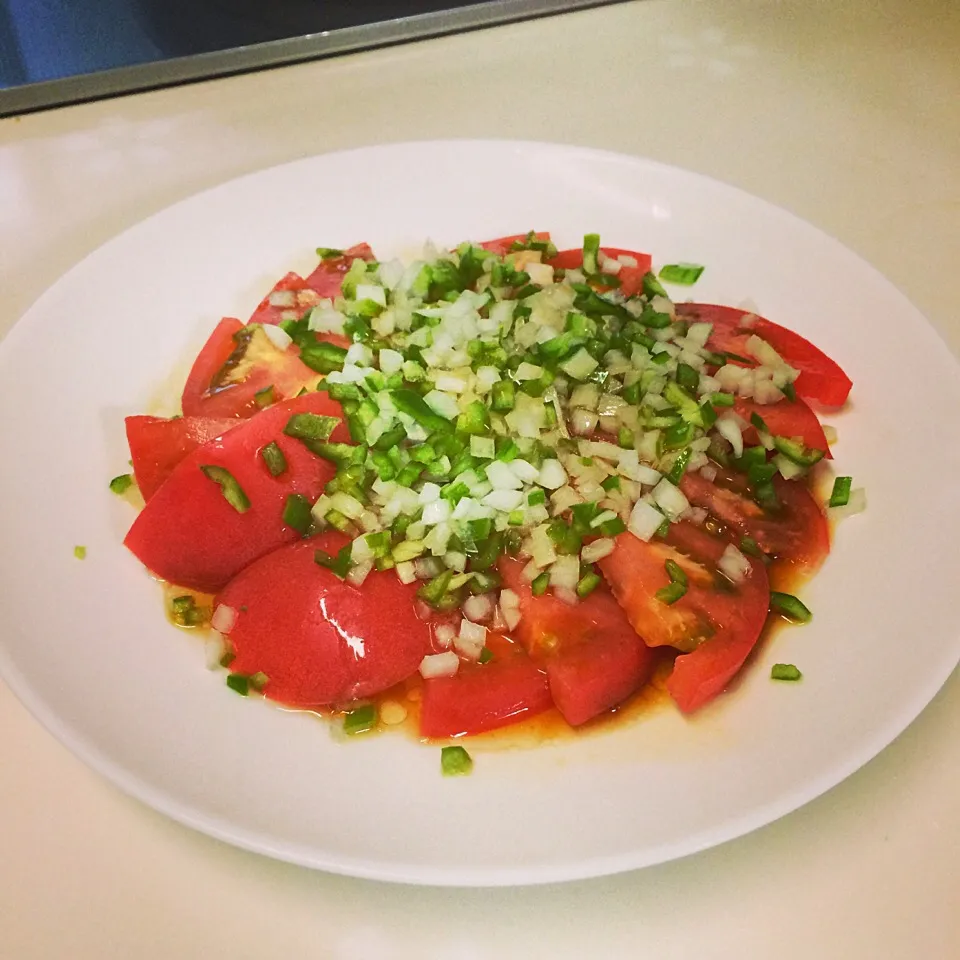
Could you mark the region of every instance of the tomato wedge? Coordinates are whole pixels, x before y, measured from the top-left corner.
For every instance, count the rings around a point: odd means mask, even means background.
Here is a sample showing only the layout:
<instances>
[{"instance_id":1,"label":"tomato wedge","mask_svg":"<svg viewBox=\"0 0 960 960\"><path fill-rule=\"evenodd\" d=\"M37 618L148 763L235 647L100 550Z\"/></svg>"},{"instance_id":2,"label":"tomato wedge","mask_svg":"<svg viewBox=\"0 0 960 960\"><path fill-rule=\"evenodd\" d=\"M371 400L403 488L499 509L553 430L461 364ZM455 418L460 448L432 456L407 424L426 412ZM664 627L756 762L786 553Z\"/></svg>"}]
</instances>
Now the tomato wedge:
<instances>
[{"instance_id":1,"label":"tomato wedge","mask_svg":"<svg viewBox=\"0 0 960 960\"><path fill-rule=\"evenodd\" d=\"M698 472L687 473L680 482L680 489L692 503L705 509L729 530L728 539L737 544L743 536L752 538L764 553L811 573L817 568L829 552L829 529L826 518L806 486L800 481L788 481L778 476L774 478L773 484L781 506L777 511L766 511L750 498L746 483L742 475L719 469L715 482L709 481Z\"/></svg>"},{"instance_id":2,"label":"tomato wedge","mask_svg":"<svg viewBox=\"0 0 960 960\"><path fill-rule=\"evenodd\" d=\"M343 251L341 256L330 257L321 260L318 266L306 279L306 285L318 294L319 298L334 299L341 295L343 278L356 258L371 261L375 259L373 251L367 243L361 243Z\"/></svg>"},{"instance_id":3,"label":"tomato wedge","mask_svg":"<svg viewBox=\"0 0 960 960\"><path fill-rule=\"evenodd\" d=\"M215 329L194 362L183 391L181 404L184 415L217 418L253 416L260 409L257 394L272 387L273 400L286 399L297 395L301 390L314 388L322 377L299 360L299 350L292 344L282 351L270 341L260 325L245 325L233 318L223 318Z\"/></svg>"},{"instance_id":4,"label":"tomato wedge","mask_svg":"<svg viewBox=\"0 0 960 960\"><path fill-rule=\"evenodd\" d=\"M758 404L751 400L739 398L734 403L734 411L748 423L751 423L751 417L755 414L763 420L769 432L774 436L800 439L808 447L823 451L826 458L833 459L820 421L808 405L798 398L794 401L783 399L773 404ZM751 426L744 433L744 439L747 444L754 445L760 441L755 427Z\"/></svg>"},{"instance_id":5,"label":"tomato wedge","mask_svg":"<svg viewBox=\"0 0 960 960\"><path fill-rule=\"evenodd\" d=\"M716 567L727 543L688 522L672 523L667 539L645 543L627 532L617 537L615 550L598 564L637 633L651 646L670 645L686 653L677 658L666 687L684 713L696 710L721 692L742 665L759 638L769 607L769 585L763 561L749 557L750 569L743 581L734 585L718 574ZM688 579L687 593L670 606L658 599L655 592L671 583L664 564L669 559L680 565Z\"/></svg>"},{"instance_id":6,"label":"tomato wedge","mask_svg":"<svg viewBox=\"0 0 960 960\"><path fill-rule=\"evenodd\" d=\"M180 461L198 447L220 436L237 425L239 421L235 419L217 419L197 417L162 418L144 415L125 417L126 434L137 485L145 501L150 499Z\"/></svg>"},{"instance_id":7,"label":"tomato wedge","mask_svg":"<svg viewBox=\"0 0 960 960\"><path fill-rule=\"evenodd\" d=\"M214 593L249 563L280 545L298 539L301 535L283 523L282 516L288 494L297 493L314 502L335 472L332 464L315 456L299 441L282 433L291 415L300 412L342 417L342 408L325 393L313 393L274 405L187 455L154 494L134 522L124 542L148 569L163 579L182 586ZM201 470L202 465L225 469L249 499L249 509L240 513L227 499L221 486ZM259 451L270 442L276 442L286 459L286 469L276 477L272 475ZM349 441L349 434L341 421L331 439L336 442Z\"/></svg>"},{"instance_id":8,"label":"tomato wedge","mask_svg":"<svg viewBox=\"0 0 960 960\"><path fill-rule=\"evenodd\" d=\"M548 710L553 704L547 677L517 644L496 636L488 635L487 646L494 658L486 663L461 663L457 673L450 677L435 678L424 681L420 717L420 732L423 737L440 738L477 734L515 723Z\"/></svg>"},{"instance_id":9,"label":"tomato wedge","mask_svg":"<svg viewBox=\"0 0 960 960\"><path fill-rule=\"evenodd\" d=\"M615 259L622 255L634 258L637 262L636 266L622 266L617 276L620 281L618 289L626 296L633 296L642 290L643 276L652 269L652 260L649 254L619 248L601 247L601 252L610 258ZM583 254L582 248L563 250L547 262L556 269L582 268Z\"/></svg>"},{"instance_id":10,"label":"tomato wedge","mask_svg":"<svg viewBox=\"0 0 960 960\"><path fill-rule=\"evenodd\" d=\"M573 607L550 593L535 597L522 571L524 563L504 556L498 566L507 586L519 596L521 618L514 633L536 663L546 670L553 702L570 725L577 726L622 703L648 680L655 664L656 656L636 633L623 610L604 587L599 588Z\"/></svg>"},{"instance_id":11,"label":"tomato wedge","mask_svg":"<svg viewBox=\"0 0 960 960\"><path fill-rule=\"evenodd\" d=\"M228 638L236 656L229 669L247 676L262 672L269 678L262 692L270 699L302 708L345 703L382 692L415 672L423 656L430 652L431 636L429 625L414 613L417 584L403 585L393 571L370 572L361 589L354 587L314 561L317 548L334 557L350 539L336 531L327 531L319 535L272 551L241 571L215 599L238 613Z\"/></svg>"},{"instance_id":12,"label":"tomato wedge","mask_svg":"<svg viewBox=\"0 0 960 960\"><path fill-rule=\"evenodd\" d=\"M794 385L798 395L834 407L843 406L848 396L853 383L836 362L799 334L761 317L757 317L750 327L743 327L741 321L746 316L756 316L743 310L725 306L695 303L676 303L677 314L690 320L712 323L713 329L707 344L708 348L717 352L731 352L749 359L746 343L752 333L770 344L788 364L801 371Z\"/></svg>"}]
</instances>

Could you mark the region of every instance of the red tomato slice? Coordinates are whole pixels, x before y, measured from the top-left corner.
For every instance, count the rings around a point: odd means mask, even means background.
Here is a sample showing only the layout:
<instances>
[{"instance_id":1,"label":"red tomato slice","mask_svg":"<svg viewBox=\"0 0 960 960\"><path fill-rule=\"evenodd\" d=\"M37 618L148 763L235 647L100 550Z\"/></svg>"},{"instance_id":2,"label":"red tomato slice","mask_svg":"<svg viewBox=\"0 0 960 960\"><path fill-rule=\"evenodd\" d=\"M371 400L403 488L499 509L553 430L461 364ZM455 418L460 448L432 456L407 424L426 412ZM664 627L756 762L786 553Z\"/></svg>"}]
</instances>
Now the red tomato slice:
<instances>
[{"instance_id":1,"label":"red tomato slice","mask_svg":"<svg viewBox=\"0 0 960 960\"><path fill-rule=\"evenodd\" d=\"M797 394L829 406L841 406L846 400L853 383L839 365L818 348L797 333L761 317L749 328L741 328L742 317L754 315L742 310L725 306L691 303L676 303L678 316L713 324L713 330L707 344L710 349L719 352L731 352L747 358L746 341L753 333L770 344L786 362L801 372L794 384Z\"/></svg>"},{"instance_id":2,"label":"red tomato slice","mask_svg":"<svg viewBox=\"0 0 960 960\"><path fill-rule=\"evenodd\" d=\"M493 659L486 663L461 663L457 674L451 677L435 678L424 681L420 717L420 732L423 737L440 738L477 734L524 720L550 708L553 704L546 674L540 670L519 646L490 637L487 644L494 654Z\"/></svg>"},{"instance_id":3,"label":"red tomato slice","mask_svg":"<svg viewBox=\"0 0 960 960\"><path fill-rule=\"evenodd\" d=\"M807 404L798 398L794 401L784 399L772 404L761 405L749 400L738 398L735 402L733 410L749 424L752 416L755 412L764 422L772 435L789 438L800 438L807 447L824 451L826 458L833 459L822 427L816 415ZM752 426L744 432L744 440L749 445L754 445L760 442L756 429Z\"/></svg>"},{"instance_id":4,"label":"red tomato slice","mask_svg":"<svg viewBox=\"0 0 960 960\"><path fill-rule=\"evenodd\" d=\"M291 344L285 351L275 347L259 326L247 326L232 318L224 318L215 329L193 364L183 391L181 403L184 415L217 418L253 416L259 409L255 394L272 386L276 400L294 397L304 388L313 389L322 377L300 361L297 348Z\"/></svg>"},{"instance_id":5,"label":"red tomato slice","mask_svg":"<svg viewBox=\"0 0 960 960\"><path fill-rule=\"evenodd\" d=\"M680 482L680 489L692 503L705 509L731 531L730 539L736 543L744 536L752 538L766 554L811 572L819 566L829 551L829 529L825 516L805 485L799 481L787 481L777 475L773 482L782 507L778 512L766 512L748 496L743 476L719 470L716 483L707 480L698 472L687 473Z\"/></svg>"},{"instance_id":6,"label":"red tomato slice","mask_svg":"<svg viewBox=\"0 0 960 960\"><path fill-rule=\"evenodd\" d=\"M305 282L308 287L313 289L320 298L334 299L342 294L342 279L355 259L361 259L371 261L375 259L373 252L369 245L365 243L360 243L344 251L342 256L329 258L321 261Z\"/></svg>"},{"instance_id":7,"label":"red tomato slice","mask_svg":"<svg viewBox=\"0 0 960 960\"><path fill-rule=\"evenodd\" d=\"M334 530L319 535L272 551L241 571L215 599L237 611L237 620L228 637L236 655L229 669L248 676L262 671L269 678L263 690L268 699L303 708L342 703L378 694L414 673L424 655L431 651L430 626L415 615L416 584L403 585L393 571L371 572L358 590L313 560L318 548L334 556L350 539Z\"/></svg>"},{"instance_id":8,"label":"red tomato slice","mask_svg":"<svg viewBox=\"0 0 960 960\"><path fill-rule=\"evenodd\" d=\"M630 250L607 247L601 247L601 252L608 257L615 259L621 255L630 256L637 260L637 267L623 266L617 275L620 280L619 290L626 296L632 296L641 291L643 278L652 268L652 260L650 255ZM556 269L582 268L582 248L563 250L554 258L547 262Z\"/></svg>"},{"instance_id":9,"label":"red tomato slice","mask_svg":"<svg viewBox=\"0 0 960 960\"><path fill-rule=\"evenodd\" d=\"M750 558L750 571L741 583L734 585L717 574L716 565L726 546L726 542L687 522L672 524L667 540L644 542L626 532L617 538L615 551L598 563L635 629L649 645L670 645L689 652L677 658L666 688L684 712L695 710L720 693L740 668L759 638L769 607L769 585L763 562ZM656 591L670 583L664 562L670 558L680 565L688 577L688 592L671 606L656 599Z\"/></svg>"},{"instance_id":10,"label":"red tomato slice","mask_svg":"<svg viewBox=\"0 0 960 960\"><path fill-rule=\"evenodd\" d=\"M655 655L638 636L621 608L607 590L601 587L573 607L550 593L535 597L522 573L523 563L505 556L498 565L506 585L520 596L521 619L514 633L534 660L546 669L553 701L569 724L577 726L622 703L648 680L655 663Z\"/></svg>"},{"instance_id":11,"label":"red tomato slice","mask_svg":"<svg viewBox=\"0 0 960 960\"><path fill-rule=\"evenodd\" d=\"M478 246L495 254L502 257L511 252L511 246L516 242L523 242L527 240L528 234L524 233L495 239L479 243ZM550 241L550 232L536 232L533 237L539 241Z\"/></svg>"},{"instance_id":12,"label":"red tomato slice","mask_svg":"<svg viewBox=\"0 0 960 960\"><path fill-rule=\"evenodd\" d=\"M139 514L123 542L155 575L178 585L214 593L254 559L301 536L281 521L287 495L297 492L313 502L336 471L332 464L315 456L301 442L282 433L292 413L303 412L342 417L342 408L325 393L313 393L274 405L189 454L177 466ZM225 498L220 486L200 470L201 465L219 466L229 472L249 499L250 509L239 513ZM277 477L271 475L259 451L271 441L278 444L286 459L287 469ZM336 442L349 442L349 434L341 421L331 438Z\"/></svg>"},{"instance_id":13,"label":"red tomato slice","mask_svg":"<svg viewBox=\"0 0 960 960\"><path fill-rule=\"evenodd\" d=\"M149 500L181 460L198 447L220 436L237 425L239 421L235 419L215 419L199 417L180 417L168 419L150 416L130 416L125 419L126 434L134 472L138 487L145 501Z\"/></svg>"}]
</instances>

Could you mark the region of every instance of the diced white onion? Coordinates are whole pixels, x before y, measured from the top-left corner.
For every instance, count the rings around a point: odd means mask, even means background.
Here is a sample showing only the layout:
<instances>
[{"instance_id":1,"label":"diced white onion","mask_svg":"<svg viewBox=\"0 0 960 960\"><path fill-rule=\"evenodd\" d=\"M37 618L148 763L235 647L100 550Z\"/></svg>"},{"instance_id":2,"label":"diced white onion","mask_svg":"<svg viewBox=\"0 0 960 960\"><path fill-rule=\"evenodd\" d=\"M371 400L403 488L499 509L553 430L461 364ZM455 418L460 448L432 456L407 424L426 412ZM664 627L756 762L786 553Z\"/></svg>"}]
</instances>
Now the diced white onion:
<instances>
[{"instance_id":1,"label":"diced white onion","mask_svg":"<svg viewBox=\"0 0 960 960\"><path fill-rule=\"evenodd\" d=\"M456 653L452 651L445 652L426 656L422 659L419 668L419 672L424 679L452 676L457 673L460 661Z\"/></svg>"},{"instance_id":2,"label":"diced white onion","mask_svg":"<svg viewBox=\"0 0 960 960\"><path fill-rule=\"evenodd\" d=\"M438 390L432 390L423 397L424 401L430 408L435 413L449 420L455 418L459 412L459 408L456 398L448 393L444 393Z\"/></svg>"},{"instance_id":3,"label":"diced white onion","mask_svg":"<svg viewBox=\"0 0 960 960\"><path fill-rule=\"evenodd\" d=\"M652 498L668 518L674 519L680 516L689 506L689 502L684 494L675 485L663 477L652 491Z\"/></svg>"},{"instance_id":4,"label":"diced white onion","mask_svg":"<svg viewBox=\"0 0 960 960\"><path fill-rule=\"evenodd\" d=\"M352 564L346 575L346 580L352 585L356 587L362 586L366 578L373 569L374 565L373 561L368 561L361 563L356 563Z\"/></svg>"},{"instance_id":5,"label":"diced white onion","mask_svg":"<svg viewBox=\"0 0 960 960\"><path fill-rule=\"evenodd\" d=\"M519 458L510 461L507 465L517 478L524 483L529 483L537 481L540 472L538 468L525 460Z\"/></svg>"},{"instance_id":6,"label":"diced white onion","mask_svg":"<svg viewBox=\"0 0 960 960\"><path fill-rule=\"evenodd\" d=\"M499 608L508 629L512 630L516 628L521 619L520 600L519 596L514 591L507 589L501 590L499 601Z\"/></svg>"},{"instance_id":7,"label":"diced white onion","mask_svg":"<svg viewBox=\"0 0 960 960\"><path fill-rule=\"evenodd\" d=\"M417 579L415 563L412 561L404 561L396 564L395 570L398 577L402 583L407 584L413 583Z\"/></svg>"},{"instance_id":8,"label":"diced white onion","mask_svg":"<svg viewBox=\"0 0 960 960\"><path fill-rule=\"evenodd\" d=\"M650 541L665 519L663 514L652 505L643 500L638 500L634 506L627 522L628 530L639 539L646 542Z\"/></svg>"},{"instance_id":9,"label":"diced white onion","mask_svg":"<svg viewBox=\"0 0 960 960\"><path fill-rule=\"evenodd\" d=\"M520 490L523 484L521 480L514 471L509 464L495 460L486 467L487 478L496 490Z\"/></svg>"},{"instance_id":10,"label":"diced white onion","mask_svg":"<svg viewBox=\"0 0 960 960\"><path fill-rule=\"evenodd\" d=\"M553 459L545 459L541 465L538 478L539 485L550 490L556 489L564 485L567 480L567 474L559 460Z\"/></svg>"},{"instance_id":11,"label":"diced white onion","mask_svg":"<svg viewBox=\"0 0 960 960\"><path fill-rule=\"evenodd\" d=\"M211 628L221 634L228 635L236 624L238 617L238 611L234 608L224 604L219 604L216 608L212 616L210 623Z\"/></svg>"},{"instance_id":12,"label":"diced white onion","mask_svg":"<svg viewBox=\"0 0 960 960\"><path fill-rule=\"evenodd\" d=\"M451 504L447 501L442 499L438 499L424 506L421 522L429 526L435 525L450 519L452 512Z\"/></svg>"},{"instance_id":13,"label":"diced white onion","mask_svg":"<svg viewBox=\"0 0 960 960\"><path fill-rule=\"evenodd\" d=\"M280 327L272 324L265 324L262 328L264 333L273 345L279 350L284 351L291 345L292 339L288 333Z\"/></svg>"},{"instance_id":14,"label":"diced white onion","mask_svg":"<svg viewBox=\"0 0 960 960\"><path fill-rule=\"evenodd\" d=\"M734 583L742 582L752 568L748 559L732 544L728 544L717 563L717 568Z\"/></svg>"},{"instance_id":15,"label":"diced white onion","mask_svg":"<svg viewBox=\"0 0 960 960\"><path fill-rule=\"evenodd\" d=\"M588 436L595 432L599 419L598 413L591 411L577 408L573 410L570 418L571 422L571 429L574 435L581 436Z\"/></svg>"},{"instance_id":16,"label":"diced white onion","mask_svg":"<svg viewBox=\"0 0 960 960\"><path fill-rule=\"evenodd\" d=\"M466 599L462 605L462 612L467 619L475 623L486 621L492 617L496 605L493 599L489 594L481 595L471 596Z\"/></svg>"},{"instance_id":17,"label":"diced white onion","mask_svg":"<svg viewBox=\"0 0 960 960\"><path fill-rule=\"evenodd\" d=\"M481 503L485 506L498 511L508 513L519 508L525 499L522 490L497 489L493 491L482 498Z\"/></svg>"},{"instance_id":18,"label":"diced white onion","mask_svg":"<svg viewBox=\"0 0 960 960\"><path fill-rule=\"evenodd\" d=\"M462 377L449 374L441 374L435 378L435 386L437 390L449 393L462 393L467 389L468 385L467 380Z\"/></svg>"},{"instance_id":19,"label":"diced white onion","mask_svg":"<svg viewBox=\"0 0 960 960\"><path fill-rule=\"evenodd\" d=\"M743 455L743 441L742 432L738 422L731 417L725 415L721 417L716 421L715 428L719 434L731 444L735 458Z\"/></svg>"},{"instance_id":20,"label":"diced white onion","mask_svg":"<svg viewBox=\"0 0 960 960\"><path fill-rule=\"evenodd\" d=\"M561 369L574 380L586 380L597 368L600 363L582 346L571 358L561 364Z\"/></svg>"},{"instance_id":21,"label":"diced white onion","mask_svg":"<svg viewBox=\"0 0 960 960\"><path fill-rule=\"evenodd\" d=\"M520 363L514 375L518 381L526 381L538 379L543 373L543 367L524 361Z\"/></svg>"},{"instance_id":22,"label":"diced white onion","mask_svg":"<svg viewBox=\"0 0 960 960\"><path fill-rule=\"evenodd\" d=\"M581 552L581 558L584 563L593 563L612 553L615 548L615 543L613 539L609 538L601 538L584 546Z\"/></svg>"},{"instance_id":23,"label":"diced white onion","mask_svg":"<svg viewBox=\"0 0 960 960\"><path fill-rule=\"evenodd\" d=\"M599 403L600 392L598 386L592 383L577 385L571 393L569 400L570 407L580 407L584 409L596 410Z\"/></svg>"},{"instance_id":24,"label":"diced white onion","mask_svg":"<svg viewBox=\"0 0 960 960\"><path fill-rule=\"evenodd\" d=\"M454 638L457 634L457 630L450 624L438 624L434 630L434 638L437 646L444 650L448 649L452 646Z\"/></svg>"},{"instance_id":25,"label":"diced white onion","mask_svg":"<svg viewBox=\"0 0 960 960\"><path fill-rule=\"evenodd\" d=\"M378 284L372 284L362 283L357 285L355 298L357 301L370 300L384 307L387 306L386 293L383 287Z\"/></svg>"},{"instance_id":26,"label":"diced white onion","mask_svg":"<svg viewBox=\"0 0 960 960\"><path fill-rule=\"evenodd\" d=\"M467 619L462 619L459 632L453 641L454 649L463 657L467 659L477 659L486 641L487 631L483 625L474 623Z\"/></svg>"},{"instance_id":27,"label":"diced white onion","mask_svg":"<svg viewBox=\"0 0 960 960\"><path fill-rule=\"evenodd\" d=\"M384 348L379 351L378 357L381 371L388 375L398 372L402 369L404 361L403 355L399 352L388 348Z\"/></svg>"}]
</instances>

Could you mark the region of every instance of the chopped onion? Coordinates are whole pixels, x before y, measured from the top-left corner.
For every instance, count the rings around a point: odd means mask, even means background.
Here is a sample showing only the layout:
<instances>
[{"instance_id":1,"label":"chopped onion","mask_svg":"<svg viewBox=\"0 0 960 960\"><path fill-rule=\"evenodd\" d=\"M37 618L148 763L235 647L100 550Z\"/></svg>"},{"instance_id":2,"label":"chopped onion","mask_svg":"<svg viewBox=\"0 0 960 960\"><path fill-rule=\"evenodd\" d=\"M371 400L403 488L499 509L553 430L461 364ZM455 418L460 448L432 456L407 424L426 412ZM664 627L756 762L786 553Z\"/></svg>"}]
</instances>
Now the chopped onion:
<instances>
[{"instance_id":1,"label":"chopped onion","mask_svg":"<svg viewBox=\"0 0 960 960\"><path fill-rule=\"evenodd\" d=\"M524 501L524 496L522 490L499 489L493 491L482 498L481 503L485 506L501 512L508 513L519 508Z\"/></svg>"},{"instance_id":2,"label":"chopped onion","mask_svg":"<svg viewBox=\"0 0 960 960\"><path fill-rule=\"evenodd\" d=\"M540 473L539 469L527 461L519 458L509 462L508 467L519 480L525 483L531 483L537 481Z\"/></svg>"},{"instance_id":3,"label":"chopped onion","mask_svg":"<svg viewBox=\"0 0 960 960\"><path fill-rule=\"evenodd\" d=\"M449 649L453 644L457 631L452 625L444 623L445 624L438 624L434 629L434 637L436 645L444 650Z\"/></svg>"},{"instance_id":4,"label":"chopped onion","mask_svg":"<svg viewBox=\"0 0 960 960\"><path fill-rule=\"evenodd\" d=\"M465 618L475 623L486 621L492 617L496 604L492 597L488 594L473 596L468 597L462 605L462 610Z\"/></svg>"},{"instance_id":5,"label":"chopped onion","mask_svg":"<svg viewBox=\"0 0 960 960\"><path fill-rule=\"evenodd\" d=\"M432 390L423 397L424 402L428 405L433 412L449 420L454 419L459 413L459 408L456 398L448 393L444 393L438 390Z\"/></svg>"},{"instance_id":6,"label":"chopped onion","mask_svg":"<svg viewBox=\"0 0 960 960\"><path fill-rule=\"evenodd\" d=\"M655 502L669 519L675 519L691 506L685 495L675 485L663 477L652 491L652 495Z\"/></svg>"},{"instance_id":7,"label":"chopped onion","mask_svg":"<svg viewBox=\"0 0 960 960\"><path fill-rule=\"evenodd\" d=\"M521 618L520 601L519 595L509 589L501 590L499 601L499 608L508 629L512 630L515 629Z\"/></svg>"},{"instance_id":8,"label":"chopped onion","mask_svg":"<svg viewBox=\"0 0 960 960\"><path fill-rule=\"evenodd\" d=\"M584 563L593 563L612 553L615 548L615 541L611 538L601 538L584 546L581 552L581 558Z\"/></svg>"},{"instance_id":9,"label":"chopped onion","mask_svg":"<svg viewBox=\"0 0 960 960\"><path fill-rule=\"evenodd\" d=\"M452 651L445 652L426 656L422 659L419 668L419 672L424 679L429 679L455 675L459 667L459 657Z\"/></svg>"},{"instance_id":10,"label":"chopped onion","mask_svg":"<svg viewBox=\"0 0 960 960\"><path fill-rule=\"evenodd\" d=\"M238 613L236 609L224 604L219 604L216 608L212 616L210 623L211 628L221 634L228 635L236 624L238 617Z\"/></svg>"},{"instance_id":11,"label":"chopped onion","mask_svg":"<svg viewBox=\"0 0 960 960\"><path fill-rule=\"evenodd\" d=\"M597 413L579 408L572 410L571 421L571 429L574 435L583 436L588 436L592 434L596 428L598 423L599 417Z\"/></svg>"},{"instance_id":12,"label":"chopped onion","mask_svg":"<svg viewBox=\"0 0 960 960\"><path fill-rule=\"evenodd\" d=\"M750 571L751 567L750 561L732 544L728 544L717 563L717 568L729 579L735 583L742 582Z\"/></svg>"},{"instance_id":13,"label":"chopped onion","mask_svg":"<svg viewBox=\"0 0 960 960\"><path fill-rule=\"evenodd\" d=\"M474 660L478 658L486 641L487 631L485 627L465 619L461 621L459 633L455 636L453 641L454 649L464 658Z\"/></svg>"},{"instance_id":14,"label":"chopped onion","mask_svg":"<svg viewBox=\"0 0 960 960\"><path fill-rule=\"evenodd\" d=\"M650 541L665 519L664 515L651 504L643 500L638 500L632 510L627 525L630 532L639 539L646 542Z\"/></svg>"},{"instance_id":15,"label":"chopped onion","mask_svg":"<svg viewBox=\"0 0 960 960\"><path fill-rule=\"evenodd\" d=\"M264 333L273 345L282 351L286 350L292 342L292 338L289 335L282 327L271 324L264 324L262 328Z\"/></svg>"},{"instance_id":16,"label":"chopped onion","mask_svg":"<svg viewBox=\"0 0 960 960\"><path fill-rule=\"evenodd\" d=\"M560 462L555 459L545 459L542 463L540 468L538 481L539 485L550 490L554 490L564 485L567 480L567 474Z\"/></svg>"},{"instance_id":17,"label":"chopped onion","mask_svg":"<svg viewBox=\"0 0 960 960\"><path fill-rule=\"evenodd\" d=\"M351 566L346 576L346 580L353 586L360 587L374 567L373 561L367 561L362 563L356 563Z\"/></svg>"},{"instance_id":18,"label":"chopped onion","mask_svg":"<svg viewBox=\"0 0 960 960\"><path fill-rule=\"evenodd\" d=\"M414 561L404 561L396 564L395 570L398 577L402 583L407 584L413 583L417 579L416 572L416 567Z\"/></svg>"},{"instance_id":19,"label":"chopped onion","mask_svg":"<svg viewBox=\"0 0 960 960\"><path fill-rule=\"evenodd\" d=\"M722 416L716 421L715 428L719 434L731 444L735 458L743 455L743 439L741 429L737 421L728 416Z\"/></svg>"}]
</instances>

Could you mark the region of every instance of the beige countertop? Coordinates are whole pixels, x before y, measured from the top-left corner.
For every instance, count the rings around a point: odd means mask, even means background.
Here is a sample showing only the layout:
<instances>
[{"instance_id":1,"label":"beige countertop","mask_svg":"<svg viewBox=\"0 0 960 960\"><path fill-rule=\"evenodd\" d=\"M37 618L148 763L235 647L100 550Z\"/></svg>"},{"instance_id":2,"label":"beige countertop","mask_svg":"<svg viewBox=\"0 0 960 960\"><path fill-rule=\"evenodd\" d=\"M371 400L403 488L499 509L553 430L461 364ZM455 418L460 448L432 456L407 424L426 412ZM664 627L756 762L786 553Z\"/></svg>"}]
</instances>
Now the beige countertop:
<instances>
[{"instance_id":1,"label":"beige countertop","mask_svg":"<svg viewBox=\"0 0 960 960\"><path fill-rule=\"evenodd\" d=\"M653 158L701 172L773 201L836 236L887 275L929 318L956 353L960 353L960 76L960 9L946 0L856 0L834 5L809 0L647 0L395 48L0 121L0 280L4 294L0 333L70 266L111 236L180 198L234 176L305 155L387 141L455 136L535 139L595 146ZM955 674L925 712L895 743L849 780L794 814L741 839L677 862L605 879L526 889L466 890L396 886L319 874L242 852L176 825L117 791L73 757L0 684L0 837L0 956L13 960L310 956L479 960L483 958L917 958L941 960L960 956L960 678Z\"/></svg>"}]
</instances>

